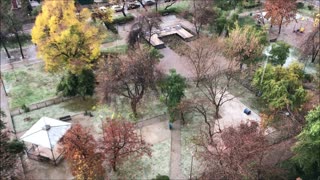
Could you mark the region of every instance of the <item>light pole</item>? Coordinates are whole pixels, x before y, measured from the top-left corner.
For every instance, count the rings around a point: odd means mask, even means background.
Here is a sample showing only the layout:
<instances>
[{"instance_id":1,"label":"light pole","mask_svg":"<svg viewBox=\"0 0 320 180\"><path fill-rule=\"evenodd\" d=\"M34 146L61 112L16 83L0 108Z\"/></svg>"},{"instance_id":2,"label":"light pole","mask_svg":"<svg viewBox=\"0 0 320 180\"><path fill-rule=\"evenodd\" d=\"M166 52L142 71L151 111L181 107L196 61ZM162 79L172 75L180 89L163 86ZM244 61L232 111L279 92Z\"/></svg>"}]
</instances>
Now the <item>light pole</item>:
<instances>
[{"instance_id":1,"label":"light pole","mask_svg":"<svg viewBox=\"0 0 320 180\"><path fill-rule=\"evenodd\" d=\"M191 180L192 178L193 162L193 160L195 155L197 151L197 145L195 151L192 151L192 156L191 163L190 172L189 179Z\"/></svg>"}]
</instances>

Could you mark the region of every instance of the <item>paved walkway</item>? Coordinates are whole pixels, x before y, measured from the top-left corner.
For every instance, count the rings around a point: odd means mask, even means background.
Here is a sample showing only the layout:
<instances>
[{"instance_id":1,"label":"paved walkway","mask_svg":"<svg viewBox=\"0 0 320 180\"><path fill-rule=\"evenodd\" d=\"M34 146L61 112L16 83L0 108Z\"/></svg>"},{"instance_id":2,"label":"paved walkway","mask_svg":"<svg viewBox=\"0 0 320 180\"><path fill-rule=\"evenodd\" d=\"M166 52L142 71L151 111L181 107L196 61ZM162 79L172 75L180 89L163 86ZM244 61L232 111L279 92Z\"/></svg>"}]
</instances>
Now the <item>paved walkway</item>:
<instances>
[{"instance_id":1,"label":"paved walkway","mask_svg":"<svg viewBox=\"0 0 320 180\"><path fill-rule=\"evenodd\" d=\"M180 120L176 120L173 124L173 128L171 131L171 146L170 165L170 175L169 175L171 180L178 180L187 179L183 174L181 170L181 122Z\"/></svg>"}]
</instances>

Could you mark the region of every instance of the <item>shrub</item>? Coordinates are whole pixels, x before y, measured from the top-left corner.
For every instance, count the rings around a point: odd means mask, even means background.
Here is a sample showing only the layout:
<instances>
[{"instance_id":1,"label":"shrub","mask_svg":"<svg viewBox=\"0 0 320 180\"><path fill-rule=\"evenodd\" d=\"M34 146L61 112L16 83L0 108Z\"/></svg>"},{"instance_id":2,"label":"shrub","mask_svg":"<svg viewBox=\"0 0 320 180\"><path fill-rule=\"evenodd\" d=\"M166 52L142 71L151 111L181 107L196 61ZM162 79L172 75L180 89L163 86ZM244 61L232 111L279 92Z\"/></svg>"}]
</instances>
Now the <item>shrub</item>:
<instances>
[{"instance_id":1,"label":"shrub","mask_svg":"<svg viewBox=\"0 0 320 180\"><path fill-rule=\"evenodd\" d=\"M302 9L304 7L304 3L302 2L298 2L296 5L298 9Z\"/></svg>"},{"instance_id":2,"label":"shrub","mask_svg":"<svg viewBox=\"0 0 320 180\"><path fill-rule=\"evenodd\" d=\"M40 5L34 8L33 9L31 13L32 16L37 16L41 11L42 6Z\"/></svg>"},{"instance_id":3,"label":"shrub","mask_svg":"<svg viewBox=\"0 0 320 180\"><path fill-rule=\"evenodd\" d=\"M308 5L308 9L311 10L315 9L314 8L314 6L312 5Z\"/></svg>"},{"instance_id":4,"label":"shrub","mask_svg":"<svg viewBox=\"0 0 320 180\"><path fill-rule=\"evenodd\" d=\"M180 13L178 9L179 8L173 7L169 7L171 8L164 9L160 9L159 12L161 15L166 16L164 15L175 14L179 14Z\"/></svg>"},{"instance_id":5,"label":"shrub","mask_svg":"<svg viewBox=\"0 0 320 180\"><path fill-rule=\"evenodd\" d=\"M24 103L21 107L24 112L30 112L30 109L31 108L27 107Z\"/></svg>"},{"instance_id":6,"label":"shrub","mask_svg":"<svg viewBox=\"0 0 320 180\"><path fill-rule=\"evenodd\" d=\"M11 153L16 154L20 153L24 150L25 146L24 143L16 139L14 140L10 142L9 141L8 147L8 151Z\"/></svg>"},{"instance_id":7,"label":"shrub","mask_svg":"<svg viewBox=\"0 0 320 180\"><path fill-rule=\"evenodd\" d=\"M116 34L118 34L118 30L115 28L114 24L106 22L104 22L105 25L107 29Z\"/></svg>"},{"instance_id":8,"label":"shrub","mask_svg":"<svg viewBox=\"0 0 320 180\"><path fill-rule=\"evenodd\" d=\"M113 24L125 24L126 23L134 20L134 16L130 14L126 15L128 16L115 17L117 18L113 19Z\"/></svg>"}]
</instances>

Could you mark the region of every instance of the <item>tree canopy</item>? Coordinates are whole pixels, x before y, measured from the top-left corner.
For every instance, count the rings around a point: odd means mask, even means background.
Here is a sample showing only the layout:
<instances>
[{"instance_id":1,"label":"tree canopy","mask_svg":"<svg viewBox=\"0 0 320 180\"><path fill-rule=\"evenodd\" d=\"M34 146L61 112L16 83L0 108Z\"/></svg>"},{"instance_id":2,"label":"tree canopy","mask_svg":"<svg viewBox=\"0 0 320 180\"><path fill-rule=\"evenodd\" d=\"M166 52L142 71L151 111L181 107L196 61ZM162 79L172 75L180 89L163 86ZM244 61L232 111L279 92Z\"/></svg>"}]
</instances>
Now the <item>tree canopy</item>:
<instances>
[{"instance_id":1,"label":"tree canopy","mask_svg":"<svg viewBox=\"0 0 320 180\"><path fill-rule=\"evenodd\" d=\"M91 12L85 8L80 11L76 9L73 1L45 1L42 6L42 12L38 15L34 26L32 30L32 41L38 46L38 54L45 62L46 70L54 72L63 70L67 70L73 73L80 73L84 69L91 69L95 60L100 56L100 45L103 36L99 30L99 29L90 24L90 20Z\"/></svg>"},{"instance_id":2,"label":"tree canopy","mask_svg":"<svg viewBox=\"0 0 320 180\"><path fill-rule=\"evenodd\" d=\"M298 136L298 141L296 145L293 150L297 154L294 156L294 160L298 163L305 173L306 174L314 175L315 179L317 176L316 174L320 175L320 105L319 105L310 111L306 117L306 124L302 131Z\"/></svg>"},{"instance_id":3,"label":"tree canopy","mask_svg":"<svg viewBox=\"0 0 320 180\"><path fill-rule=\"evenodd\" d=\"M276 110L280 110L284 108L291 110L295 108L299 108L306 100L306 92L302 86L302 80L304 75L303 70L303 66L297 63L293 63L287 68L279 66L273 66L269 64L265 67L265 72L263 67L257 70L254 76L253 85L259 89L262 93L262 98L269 106L269 108Z\"/></svg>"},{"instance_id":4,"label":"tree canopy","mask_svg":"<svg viewBox=\"0 0 320 180\"><path fill-rule=\"evenodd\" d=\"M281 65L281 66L286 63L285 62L287 58L289 55L290 45L284 42L280 41L273 44L272 43L272 48L270 52L271 56L269 58L270 62L275 65Z\"/></svg>"},{"instance_id":5,"label":"tree canopy","mask_svg":"<svg viewBox=\"0 0 320 180\"><path fill-rule=\"evenodd\" d=\"M173 70L170 70L170 75L165 78L161 85L161 89L163 96L163 100L167 106L169 111L170 119L172 122L174 119L174 111L176 107L177 107L181 100L184 96L184 92L187 85L186 84L186 79L184 78L180 75L176 73L175 69L171 69Z\"/></svg>"},{"instance_id":6,"label":"tree canopy","mask_svg":"<svg viewBox=\"0 0 320 180\"><path fill-rule=\"evenodd\" d=\"M234 29L230 32L229 36L225 41L225 53L228 57L237 61L241 64L248 64L248 65L256 63L257 61L261 59L262 53L265 43L265 32L257 30L255 27L251 26L247 26L241 27L236 23L235 29Z\"/></svg>"}]
</instances>

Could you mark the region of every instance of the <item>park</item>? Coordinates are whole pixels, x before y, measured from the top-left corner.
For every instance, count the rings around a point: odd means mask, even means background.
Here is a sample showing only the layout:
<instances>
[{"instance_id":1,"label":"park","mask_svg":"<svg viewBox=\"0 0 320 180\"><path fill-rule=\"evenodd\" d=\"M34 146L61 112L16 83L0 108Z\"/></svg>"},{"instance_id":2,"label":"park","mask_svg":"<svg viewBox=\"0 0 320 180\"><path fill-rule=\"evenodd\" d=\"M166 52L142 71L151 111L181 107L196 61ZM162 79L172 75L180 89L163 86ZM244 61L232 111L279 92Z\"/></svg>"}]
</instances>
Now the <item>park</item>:
<instances>
[{"instance_id":1,"label":"park","mask_svg":"<svg viewBox=\"0 0 320 180\"><path fill-rule=\"evenodd\" d=\"M1 8L1 76L1 173L4 179L152 179L158 180L209 179L318 179L320 175L320 18L318 1L276 0L202 0L100 0L54 1L5 0Z\"/></svg>"}]
</instances>

